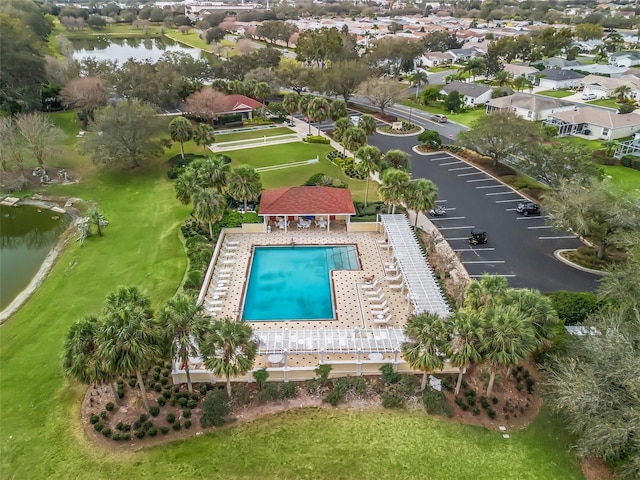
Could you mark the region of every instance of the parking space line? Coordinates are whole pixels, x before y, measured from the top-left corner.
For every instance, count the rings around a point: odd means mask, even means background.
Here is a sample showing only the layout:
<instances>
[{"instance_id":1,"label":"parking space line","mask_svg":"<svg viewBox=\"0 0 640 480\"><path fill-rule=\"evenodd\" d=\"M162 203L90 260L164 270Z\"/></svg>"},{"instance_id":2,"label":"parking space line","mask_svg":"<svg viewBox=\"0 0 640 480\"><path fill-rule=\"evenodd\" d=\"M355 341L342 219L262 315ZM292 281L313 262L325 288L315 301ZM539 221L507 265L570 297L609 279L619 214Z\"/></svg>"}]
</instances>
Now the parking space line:
<instances>
[{"instance_id":1,"label":"parking space line","mask_svg":"<svg viewBox=\"0 0 640 480\"><path fill-rule=\"evenodd\" d=\"M517 202L522 202L522 198L518 199L514 199L504 200L496 200L495 203L500 203Z\"/></svg>"},{"instance_id":2,"label":"parking space line","mask_svg":"<svg viewBox=\"0 0 640 480\"><path fill-rule=\"evenodd\" d=\"M446 200L436 200L436 203L445 203L448 201Z\"/></svg>"},{"instance_id":3,"label":"parking space line","mask_svg":"<svg viewBox=\"0 0 640 480\"><path fill-rule=\"evenodd\" d=\"M469 226L451 227L444 227L438 229L440 230L444 230L463 229L472 229L476 227L472 225L473 226Z\"/></svg>"},{"instance_id":4,"label":"parking space line","mask_svg":"<svg viewBox=\"0 0 640 480\"><path fill-rule=\"evenodd\" d=\"M474 252L481 251L493 251L496 249L494 248L470 248L466 249L452 249L456 252L461 252L470 251Z\"/></svg>"},{"instance_id":5,"label":"parking space line","mask_svg":"<svg viewBox=\"0 0 640 480\"><path fill-rule=\"evenodd\" d=\"M471 172L473 173L469 173L459 174L456 176L460 177L464 176L479 175L487 175L483 172Z\"/></svg>"},{"instance_id":6,"label":"parking space line","mask_svg":"<svg viewBox=\"0 0 640 480\"><path fill-rule=\"evenodd\" d=\"M482 179L467 180L466 182L469 183L477 182L490 181L495 181L495 179L490 177Z\"/></svg>"},{"instance_id":7,"label":"parking space line","mask_svg":"<svg viewBox=\"0 0 640 480\"><path fill-rule=\"evenodd\" d=\"M464 219L467 217L458 216L460 217L447 217L431 218L431 221L436 221L455 220Z\"/></svg>"},{"instance_id":8,"label":"parking space line","mask_svg":"<svg viewBox=\"0 0 640 480\"><path fill-rule=\"evenodd\" d=\"M448 241L464 240L468 240L468 237L445 237L445 240Z\"/></svg>"},{"instance_id":9,"label":"parking space line","mask_svg":"<svg viewBox=\"0 0 640 480\"><path fill-rule=\"evenodd\" d=\"M517 209L515 208L507 208L509 209L505 209L505 211L517 211ZM520 219L520 217L516 218L519 219Z\"/></svg>"},{"instance_id":10,"label":"parking space line","mask_svg":"<svg viewBox=\"0 0 640 480\"><path fill-rule=\"evenodd\" d=\"M463 264L502 264L506 263L505 261L495 260L487 260L485 261L462 261Z\"/></svg>"},{"instance_id":11,"label":"parking space line","mask_svg":"<svg viewBox=\"0 0 640 480\"><path fill-rule=\"evenodd\" d=\"M450 158L448 157L433 157L435 158L431 158L430 161L438 161L447 160Z\"/></svg>"},{"instance_id":12,"label":"parking space line","mask_svg":"<svg viewBox=\"0 0 640 480\"><path fill-rule=\"evenodd\" d=\"M510 190L509 191L501 192L495 192L484 194L487 196L503 195L508 194L514 194L516 193Z\"/></svg>"},{"instance_id":13,"label":"parking space line","mask_svg":"<svg viewBox=\"0 0 640 480\"><path fill-rule=\"evenodd\" d=\"M528 229L549 229L553 228L552 226L544 225L540 226L530 226L526 228Z\"/></svg>"},{"instance_id":14,"label":"parking space line","mask_svg":"<svg viewBox=\"0 0 640 480\"><path fill-rule=\"evenodd\" d=\"M485 186L480 186L474 187L477 189L482 189L499 188L504 188L504 185L498 184L497 185Z\"/></svg>"},{"instance_id":15,"label":"parking space line","mask_svg":"<svg viewBox=\"0 0 640 480\"><path fill-rule=\"evenodd\" d=\"M498 274L494 273L493 276L498 276L508 278L512 278L517 276L513 274ZM480 278L484 275L482 274L476 274L472 275L468 275L472 278Z\"/></svg>"},{"instance_id":16,"label":"parking space line","mask_svg":"<svg viewBox=\"0 0 640 480\"><path fill-rule=\"evenodd\" d=\"M453 171L457 171L473 169L475 167L460 167L456 168L450 168L446 170L451 172Z\"/></svg>"},{"instance_id":17,"label":"parking space line","mask_svg":"<svg viewBox=\"0 0 640 480\"><path fill-rule=\"evenodd\" d=\"M445 166L457 164L464 163L461 161L452 161L454 162L441 163L440 166ZM473 167L467 167L470 168L475 168Z\"/></svg>"},{"instance_id":18,"label":"parking space line","mask_svg":"<svg viewBox=\"0 0 640 480\"><path fill-rule=\"evenodd\" d=\"M556 236L542 237L538 237L538 239L543 240L565 239L573 239L578 238L574 235L570 236Z\"/></svg>"},{"instance_id":19,"label":"parking space line","mask_svg":"<svg viewBox=\"0 0 640 480\"><path fill-rule=\"evenodd\" d=\"M526 220L541 219L545 219L549 218L548 216L530 215L528 216L520 216L515 219L520 220ZM515 209L509 209L515 211L517 210Z\"/></svg>"}]
</instances>

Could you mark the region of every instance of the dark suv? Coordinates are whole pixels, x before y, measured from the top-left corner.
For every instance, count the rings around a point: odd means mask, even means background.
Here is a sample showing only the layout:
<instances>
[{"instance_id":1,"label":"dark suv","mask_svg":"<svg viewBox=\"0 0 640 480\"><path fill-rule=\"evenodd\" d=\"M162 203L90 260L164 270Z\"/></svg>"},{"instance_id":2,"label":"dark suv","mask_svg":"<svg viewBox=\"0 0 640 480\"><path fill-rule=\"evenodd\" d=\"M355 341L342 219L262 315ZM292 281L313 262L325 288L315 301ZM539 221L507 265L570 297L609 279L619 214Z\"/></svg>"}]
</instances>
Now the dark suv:
<instances>
[{"instance_id":1,"label":"dark suv","mask_svg":"<svg viewBox=\"0 0 640 480\"><path fill-rule=\"evenodd\" d=\"M530 202L522 202L517 205L516 211L522 215L527 216L533 214L540 214L540 205L536 203Z\"/></svg>"}]
</instances>

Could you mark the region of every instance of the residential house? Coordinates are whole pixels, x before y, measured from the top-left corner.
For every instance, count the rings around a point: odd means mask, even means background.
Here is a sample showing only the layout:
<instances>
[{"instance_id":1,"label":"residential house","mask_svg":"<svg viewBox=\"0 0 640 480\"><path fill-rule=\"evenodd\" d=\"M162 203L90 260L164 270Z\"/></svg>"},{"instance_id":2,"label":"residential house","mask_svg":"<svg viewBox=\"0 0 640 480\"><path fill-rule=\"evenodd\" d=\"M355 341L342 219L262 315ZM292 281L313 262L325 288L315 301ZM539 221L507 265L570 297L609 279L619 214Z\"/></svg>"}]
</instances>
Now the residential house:
<instances>
[{"instance_id":1,"label":"residential house","mask_svg":"<svg viewBox=\"0 0 640 480\"><path fill-rule=\"evenodd\" d=\"M458 91L461 95L463 97L464 105L468 107L472 107L476 105L482 105L492 99L492 89L490 86L474 83L467 83L459 81L453 81L442 88L440 92L441 94L446 95L454 91Z\"/></svg>"},{"instance_id":2,"label":"residential house","mask_svg":"<svg viewBox=\"0 0 640 480\"><path fill-rule=\"evenodd\" d=\"M558 68L547 68L536 75L539 79L538 85L541 89L552 90L575 88L580 84L580 80L586 76L572 70L566 70Z\"/></svg>"},{"instance_id":3,"label":"residential house","mask_svg":"<svg viewBox=\"0 0 640 480\"><path fill-rule=\"evenodd\" d=\"M613 140L626 137L633 135L640 130L640 115L633 113L619 115L615 110L588 106L580 108L575 108L574 110L555 113L550 115L544 123L546 125L554 126L558 128L558 136L583 135L604 140Z\"/></svg>"},{"instance_id":4,"label":"residential house","mask_svg":"<svg viewBox=\"0 0 640 480\"><path fill-rule=\"evenodd\" d=\"M454 60L454 56L448 52L428 52L419 57L419 62L424 66L430 67L434 67L452 64Z\"/></svg>"},{"instance_id":5,"label":"residential house","mask_svg":"<svg viewBox=\"0 0 640 480\"><path fill-rule=\"evenodd\" d=\"M619 87L623 85L629 86L631 89L631 95L634 99L636 94L638 95L640 88L640 79L631 75L618 78L613 78L596 75L589 75L582 79L581 84L583 87L583 95L593 94L600 98L607 98L616 96L615 90Z\"/></svg>"},{"instance_id":6,"label":"residential house","mask_svg":"<svg viewBox=\"0 0 640 480\"><path fill-rule=\"evenodd\" d=\"M640 65L640 52L634 51L628 51L624 52L614 52L609 55L609 64L616 66L629 68L630 66Z\"/></svg>"},{"instance_id":7,"label":"residential house","mask_svg":"<svg viewBox=\"0 0 640 480\"><path fill-rule=\"evenodd\" d=\"M453 57L455 63L464 63L468 61L472 58L474 58L482 55L481 51L474 47L475 48L471 48L451 49L446 52L450 53Z\"/></svg>"},{"instance_id":8,"label":"residential house","mask_svg":"<svg viewBox=\"0 0 640 480\"><path fill-rule=\"evenodd\" d=\"M509 73L515 78L522 76L530 80L534 80L537 73L539 73L539 70L531 66L522 64L508 64L504 65L504 71Z\"/></svg>"},{"instance_id":9,"label":"residential house","mask_svg":"<svg viewBox=\"0 0 640 480\"><path fill-rule=\"evenodd\" d=\"M523 93L514 93L516 94L492 99L486 103L486 110L487 114L498 111L511 111L521 118L532 121L537 121L546 120L551 114L575 109L575 104L561 99Z\"/></svg>"},{"instance_id":10,"label":"residential house","mask_svg":"<svg viewBox=\"0 0 640 480\"><path fill-rule=\"evenodd\" d=\"M568 60L564 58L558 57L551 57L544 59L539 62L534 62L537 64L541 64L547 69L553 68L557 68L578 67L582 65L582 63L576 60Z\"/></svg>"}]
</instances>

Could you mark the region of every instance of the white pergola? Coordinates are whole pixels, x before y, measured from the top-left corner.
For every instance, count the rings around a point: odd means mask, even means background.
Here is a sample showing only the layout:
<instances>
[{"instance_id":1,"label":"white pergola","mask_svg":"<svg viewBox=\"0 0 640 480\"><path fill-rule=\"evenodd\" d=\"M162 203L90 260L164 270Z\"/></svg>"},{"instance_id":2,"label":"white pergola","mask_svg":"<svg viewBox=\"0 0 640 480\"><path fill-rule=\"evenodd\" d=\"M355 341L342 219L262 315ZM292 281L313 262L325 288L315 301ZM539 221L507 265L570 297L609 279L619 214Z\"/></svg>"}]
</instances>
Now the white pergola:
<instances>
[{"instance_id":1,"label":"white pergola","mask_svg":"<svg viewBox=\"0 0 640 480\"><path fill-rule=\"evenodd\" d=\"M380 217L388 243L393 250L393 254L408 289L408 297L413 306L416 314L427 312L436 314L443 318L448 317L451 312L440 287L420 247L417 239L405 215L380 214Z\"/></svg>"}]
</instances>

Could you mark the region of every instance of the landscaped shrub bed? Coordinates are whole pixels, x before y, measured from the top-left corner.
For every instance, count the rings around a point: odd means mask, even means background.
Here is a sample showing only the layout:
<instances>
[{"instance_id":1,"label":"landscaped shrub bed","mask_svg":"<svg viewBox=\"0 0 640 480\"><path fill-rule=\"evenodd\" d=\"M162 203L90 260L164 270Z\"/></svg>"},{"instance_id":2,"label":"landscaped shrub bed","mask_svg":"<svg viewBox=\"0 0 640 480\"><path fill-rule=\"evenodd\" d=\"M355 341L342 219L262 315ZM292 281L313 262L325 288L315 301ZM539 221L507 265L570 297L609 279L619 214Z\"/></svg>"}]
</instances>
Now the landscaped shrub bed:
<instances>
[{"instance_id":1,"label":"landscaped shrub bed","mask_svg":"<svg viewBox=\"0 0 640 480\"><path fill-rule=\"evenodd\" d=\"M170 167L167 173L168 179L175 179L184 171L185 167L195 160L199 158L206 158L206 156L198 154L192 154L188 153L184 154L184 160L180 154L171 157L168 161Z\"/></svg>"},{"instance_id":2,"label":"landscaped shrub bed","mask_svg":"<svg viewBox=\"0 0 640 480\"><path fill-rule=\"evenodd\" d=\"M412 123L401 121L402 125L400 129L393 129L391 125L386 125L378 128L379 131L384 133L391 134L404 135L408 135L416 133L420 131L422 128Z\"/></svg>"},{"instance_id":3,"label":"landscaped shrub bed","mask_svg":"<svg viewBox=\"0 0 640 480\"><path fill-rule=\"evenodd\" d=\"M309 136L303 138L303 141L307 143L322 144L330 144L330 139L326 138L322 136L313 135L309 135Z\"/></svg>"},{"instance_id":4,"label":"landscaped shrub bed","mask_svg":"<svg viewBox=\"0 0 640 480\"><path fill-rule=\"evenodd\" d=\"M304 184L306 186L328 186L338 188L348 188L348 185L340 179L336 179L330 176L323 173L318 173L311 176Z\"/></svg>"},{"instance_id":5,"label":"landscaped shrub bed","mask_svg":"<svg viewBox=\"0 0 640 480\"><path fill-rule=\"evenodd\" d=\"M341 168L348 177L361 180L365 179L365 175L357 170L355 164L354 158L350 157L346 157L343 153L333 150L326 155L327 159Z\"/></svg>"}]
</instances>

